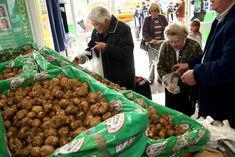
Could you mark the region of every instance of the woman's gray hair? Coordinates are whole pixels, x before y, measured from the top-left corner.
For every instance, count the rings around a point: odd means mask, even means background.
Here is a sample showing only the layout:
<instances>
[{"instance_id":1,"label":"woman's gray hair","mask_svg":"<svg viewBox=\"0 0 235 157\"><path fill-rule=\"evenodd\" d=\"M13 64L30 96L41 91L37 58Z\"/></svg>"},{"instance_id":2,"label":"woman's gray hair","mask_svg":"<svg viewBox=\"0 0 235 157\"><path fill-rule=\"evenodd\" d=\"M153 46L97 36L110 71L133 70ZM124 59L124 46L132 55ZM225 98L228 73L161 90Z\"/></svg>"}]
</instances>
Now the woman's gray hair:
<instances>
[{"instance_id":1,"label":"woman's gray hair","mask_svg":"<svg viewBox=\"0 0 235 157\"><path fill-rule=\"evenodd\" d=\"M181 37L183 38L187 38L188 34L188 29L183 23L179 22L173 22L169 24L165 29L164 34L166 39L168 39L168 37L175 36Z\"/></svg>"},{"instance_id":2,"label":"woman's gray hair","mask_svg":"<svg viewBox=\"0 0 235 157\"><path fill-rule=\"evenodd\" d=\"M105 23L103 22L107 19L109 22L111 18L111 15L109 11L105 8L101 6L95 6L97 7L92 8L89 14L88 15L87 19L91 21L95 21L99 23Z\"/></svg>"}]
</instances>

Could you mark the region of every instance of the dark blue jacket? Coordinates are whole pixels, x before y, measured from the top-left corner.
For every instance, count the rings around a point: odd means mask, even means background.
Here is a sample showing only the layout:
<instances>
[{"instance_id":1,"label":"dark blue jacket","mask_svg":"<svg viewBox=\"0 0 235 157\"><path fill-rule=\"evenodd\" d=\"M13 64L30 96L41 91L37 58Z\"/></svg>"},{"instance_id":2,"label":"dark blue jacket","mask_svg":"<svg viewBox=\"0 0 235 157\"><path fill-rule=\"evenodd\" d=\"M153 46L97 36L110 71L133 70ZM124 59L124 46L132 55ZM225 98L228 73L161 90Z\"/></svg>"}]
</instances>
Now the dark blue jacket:
<instances>
[{"instance_id":1,"label":"dark blue jacket","mask_svg":"<svg viewBox=\"0 0 235 157\"><path fill-rule=\"evenodd\" d=\"M194 59L189 64L190 68L194 68L194 77L196 81L200 91L199 99L200 103L200 107L199 114L204 117L208 115L212 116L214 119L221 120L228 119L233 127L235 127L235 114L233 109L235 105L235 4L230 10L223 20L219 25L217 19L213 22L209 36L206 44L204 54L205 52L204 60L202 64L194 64L202 59L199 58L198 60Z\"/></svg>"},{"instance_id":2,"label":"dark blue jacket","mask_svg":"<svg viewBox=\"0 0 235 157\"><path fill-rule=\"evenodd\" d=\"M114 83L116 83L123 87L134 90L135 88L135 76L134 57L133 53L134 47L134 45L131 32L130 27L124 23L119 21L113 16L112 15L109 28L108 33L104 34L100 34L94 29L92 33L91 40L88 44L88 50L95 46L95 42L98 41L107 43L106 49L102 50L102 58L104 77Z\"/></svg>"}]
</instances>

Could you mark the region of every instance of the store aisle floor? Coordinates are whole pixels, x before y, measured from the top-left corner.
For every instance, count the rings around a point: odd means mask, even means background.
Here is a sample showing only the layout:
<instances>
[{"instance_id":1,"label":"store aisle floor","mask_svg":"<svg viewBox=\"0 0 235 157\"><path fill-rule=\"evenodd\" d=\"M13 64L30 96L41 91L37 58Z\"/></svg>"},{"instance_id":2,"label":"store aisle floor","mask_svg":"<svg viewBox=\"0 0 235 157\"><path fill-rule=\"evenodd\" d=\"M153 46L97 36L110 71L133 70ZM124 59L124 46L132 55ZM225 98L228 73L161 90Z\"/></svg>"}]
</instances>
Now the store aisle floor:
<instances>
[{"instance_id":1,"label":"store aisle floor","mask_svg":"<svg viewBox=\"0 0 235 157\"><path fill-rule=\"evenodd\" d=\"M147 52L139 48L140 44L140 39L138 39L134 38L134 34L133 33L133 38L135 46L134 51L135 62L136 76L141 76L147 79L149 74L149 61ZM155 82L150 86L151 88L152 95L152 99L153 101L158 103L162 105L166 104L165 103L165 95L163 86L157 82L157 79L155 79ZM154 77L157 78L156 76ZM156 74L156 72L154 73Z\"/></svg>"}]
</instances>

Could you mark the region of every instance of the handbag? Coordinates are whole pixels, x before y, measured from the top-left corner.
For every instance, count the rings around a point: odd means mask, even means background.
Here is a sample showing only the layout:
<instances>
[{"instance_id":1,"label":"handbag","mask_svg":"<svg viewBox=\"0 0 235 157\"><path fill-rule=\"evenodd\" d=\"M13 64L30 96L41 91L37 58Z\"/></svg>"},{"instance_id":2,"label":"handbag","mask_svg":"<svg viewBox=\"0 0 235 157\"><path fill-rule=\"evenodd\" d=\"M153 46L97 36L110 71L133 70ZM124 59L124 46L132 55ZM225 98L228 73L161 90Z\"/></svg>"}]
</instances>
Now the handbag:
<instances>
[{"instance_id":1,"label":"handbag","mask_svg":"<svg viewBox=\"0 0 235 157\"><path fill-rule=\"evenodd\" d=\"M142 39L140 44L140 48L146 51L148 51L148 46L145 41L146 40Z\"/></svg>"},{"instance_id":2,"label":"handbag","mask_svg":"<svg viewBox=\"0 0 235 157\"><path fill-rule=\"evenodd\" d=\"M92 52L92 61L91 59L92 68L91 66L92 72L96 73L103 77L104 76L103 73L103 69L102 58L102 54L100 50L99 52L99 56L98 58L95 52L95 50L90 51Z\"/></svg>"}]
</instances>

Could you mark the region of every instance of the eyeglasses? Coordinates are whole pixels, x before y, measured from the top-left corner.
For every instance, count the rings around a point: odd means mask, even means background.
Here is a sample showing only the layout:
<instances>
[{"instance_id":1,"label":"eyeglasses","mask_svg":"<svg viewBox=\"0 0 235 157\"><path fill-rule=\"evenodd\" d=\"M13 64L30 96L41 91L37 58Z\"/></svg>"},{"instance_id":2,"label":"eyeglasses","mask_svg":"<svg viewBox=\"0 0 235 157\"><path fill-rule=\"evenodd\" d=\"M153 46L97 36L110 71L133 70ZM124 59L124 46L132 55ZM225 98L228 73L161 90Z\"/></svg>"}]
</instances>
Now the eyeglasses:
<instances>
[{"instance_id":1,"label":"eyeglasses","mask_svg":"<svg viewBox=\"0 0 235 157\"><path fill-rule=\"evenodd\" d=\"M158 12L158 10L152 10L149 12Z\"/></svg>"}]
</instances>

